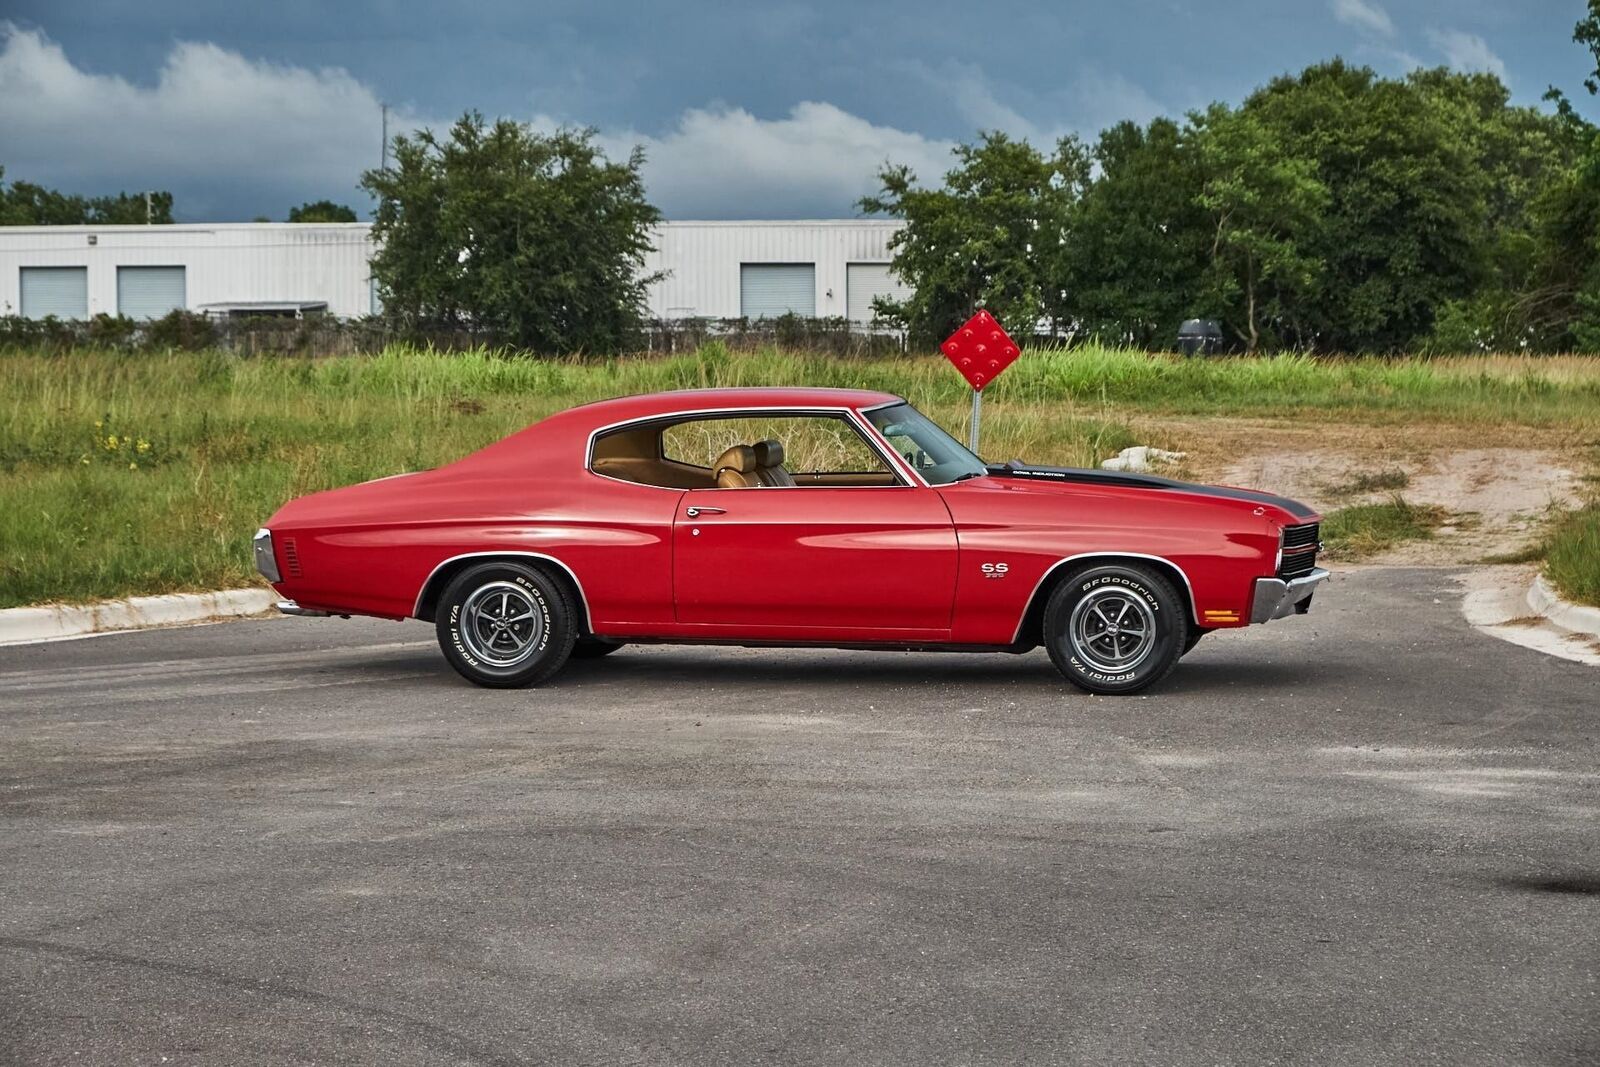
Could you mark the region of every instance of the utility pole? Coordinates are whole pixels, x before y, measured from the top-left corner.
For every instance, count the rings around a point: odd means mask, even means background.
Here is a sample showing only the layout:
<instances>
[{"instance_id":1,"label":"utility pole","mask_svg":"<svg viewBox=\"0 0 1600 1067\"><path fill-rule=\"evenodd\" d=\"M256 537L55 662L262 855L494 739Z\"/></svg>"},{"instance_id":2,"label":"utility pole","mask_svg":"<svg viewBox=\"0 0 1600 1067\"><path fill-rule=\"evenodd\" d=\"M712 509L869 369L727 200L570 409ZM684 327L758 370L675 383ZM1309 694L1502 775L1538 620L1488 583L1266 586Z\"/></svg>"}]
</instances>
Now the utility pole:
<instances>
[{"instance_id":1,"label":"utility pole","mask_svg":"<svg viewBox=\"0 0 1600 1067\"><path fill-rule=\"evenodd\" d=\"M387 118L390 105L384 102L380 104L382 113L382 146L380 172L387 172L387 167L389 140L387 132L388 126Z\"/></svg>"},{"instance_id":2,"label":"utility pole","mask_svg":"<svg viewBox=\"0 0 1600 1067\"><path fill-rule=\"evenodd\" d=\"M153 213L152 204L152 197L151 192L147 190L144 194L146 206L146 224L151 226Z\"/></svg>"}]
</instances>

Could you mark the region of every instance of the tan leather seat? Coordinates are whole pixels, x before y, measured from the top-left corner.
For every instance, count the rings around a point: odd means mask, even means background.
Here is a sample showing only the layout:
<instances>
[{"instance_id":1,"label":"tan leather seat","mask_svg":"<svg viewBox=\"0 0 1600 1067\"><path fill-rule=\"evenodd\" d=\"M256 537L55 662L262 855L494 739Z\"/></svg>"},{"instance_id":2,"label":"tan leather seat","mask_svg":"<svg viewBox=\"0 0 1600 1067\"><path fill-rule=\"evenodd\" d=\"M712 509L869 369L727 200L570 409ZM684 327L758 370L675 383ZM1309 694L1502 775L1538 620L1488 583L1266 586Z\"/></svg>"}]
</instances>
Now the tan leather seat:
<instances>
[{"instance_id":1,"label":"tan leather seat","mask_svg":"<svg viewBox=\"0 0 1600 1067\"><path fill-rule=\"evenodd\" d=\"M730 447L716 459L714 466L716 485L720 488L749 488L758 487L762 484L757 473L758 469L755 450L751 446L741 444Z\"/></svg>"},{"instance_id":2,"label":"tan leather seat","mask_svg":"<svg viewBox=\"0 0 1600 1067\"><path fill-rule=\"evenodd\" d=\"M775 439L767 439L752 445L757 465L757 475L762 485L768 487L792 487L797 484L787 470L783 467L784 451L781 442Z\"/></svg>"}]
</instances>

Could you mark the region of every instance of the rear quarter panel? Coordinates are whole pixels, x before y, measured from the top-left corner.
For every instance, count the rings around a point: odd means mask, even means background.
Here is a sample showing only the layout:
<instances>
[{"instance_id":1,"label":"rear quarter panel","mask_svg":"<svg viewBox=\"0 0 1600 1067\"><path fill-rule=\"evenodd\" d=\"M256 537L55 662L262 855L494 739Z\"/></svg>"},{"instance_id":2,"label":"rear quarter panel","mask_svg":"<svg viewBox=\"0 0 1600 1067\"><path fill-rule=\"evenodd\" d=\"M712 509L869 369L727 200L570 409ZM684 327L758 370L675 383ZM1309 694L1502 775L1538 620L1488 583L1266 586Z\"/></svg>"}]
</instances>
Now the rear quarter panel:
<instances>
[{"instance_id":1,"label":"rear quarter panel","mask_svg":"<svg viewBox=\"0 0 1600 1067\"><path fill-rule=\"evenodd\" d=\"M564 564L581 586L595 630L612 623L669 623L671 619L671 528L679 492L614 481L581 470L569 479L451 473L446 469L317 494L291 502L269 521L282 560L284 542L294 540L301 576L286 576L277 589L307 607L396 618L410 617L425 582L437 567L456 557L493 553L549 555Z\"/></svg>"}]
</instances>

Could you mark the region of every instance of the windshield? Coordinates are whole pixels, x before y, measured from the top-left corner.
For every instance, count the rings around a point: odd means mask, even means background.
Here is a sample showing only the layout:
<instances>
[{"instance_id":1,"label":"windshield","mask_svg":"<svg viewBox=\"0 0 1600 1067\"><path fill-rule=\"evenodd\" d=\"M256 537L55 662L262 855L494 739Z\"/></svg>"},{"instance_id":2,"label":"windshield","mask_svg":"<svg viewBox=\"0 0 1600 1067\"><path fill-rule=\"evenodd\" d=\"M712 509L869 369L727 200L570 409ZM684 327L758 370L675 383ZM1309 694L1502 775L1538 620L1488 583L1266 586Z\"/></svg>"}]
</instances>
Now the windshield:
<instances>
[{"instance_id":1,"label":"windshield","mask_svg":"<svg viewBox=\"0 0 1600 1067\"><path fill-rule=\"evenodd\" d=\"M987 469L981 460L931 420L906 403L864 412L868 419L906 461L930 485L946 484L987 473Z\"/></svg>"}]
</instances>

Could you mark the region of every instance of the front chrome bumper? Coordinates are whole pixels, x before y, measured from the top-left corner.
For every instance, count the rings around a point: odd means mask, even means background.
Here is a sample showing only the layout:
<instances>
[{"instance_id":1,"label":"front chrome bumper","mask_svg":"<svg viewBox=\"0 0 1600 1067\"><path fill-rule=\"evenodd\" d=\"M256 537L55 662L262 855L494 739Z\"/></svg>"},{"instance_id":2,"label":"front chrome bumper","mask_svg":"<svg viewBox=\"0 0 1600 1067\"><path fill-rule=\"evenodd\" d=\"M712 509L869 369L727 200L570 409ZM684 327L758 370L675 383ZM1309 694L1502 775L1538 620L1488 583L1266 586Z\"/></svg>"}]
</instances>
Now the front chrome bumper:
<instances>
[{"instance_id":1,"label":"front chrome bumper","mask_svg":"<svg viewBox=\"0 0 1600 1067\"><path fill-rule=\"evenodd\" d=\"M1256 624L1287 617L1293 614L1304 614L1309 608L1309 601L1317 585L1332 577L1327 570L1318 568L1305 575L1286 581L1279 578L1259 578L1255 581L1250 622Z\"/></svg>"}]
</instances>

